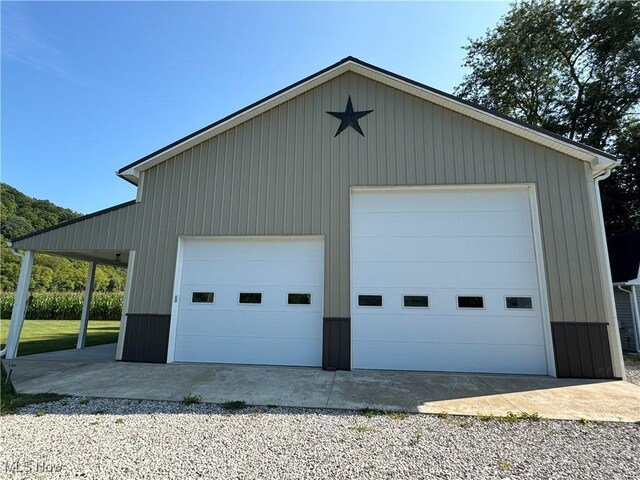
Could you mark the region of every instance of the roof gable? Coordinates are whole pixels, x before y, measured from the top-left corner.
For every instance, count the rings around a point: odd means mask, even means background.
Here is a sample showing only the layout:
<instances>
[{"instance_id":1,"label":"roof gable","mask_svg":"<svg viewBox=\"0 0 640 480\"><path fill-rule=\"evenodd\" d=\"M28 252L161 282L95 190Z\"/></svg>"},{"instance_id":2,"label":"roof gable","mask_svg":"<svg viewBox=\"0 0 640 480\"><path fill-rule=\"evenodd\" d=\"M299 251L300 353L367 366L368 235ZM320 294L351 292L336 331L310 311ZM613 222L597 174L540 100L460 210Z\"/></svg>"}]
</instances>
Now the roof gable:
<instances>
[{"instance_id":1,"label":"roof gable","mask_svg":"<svg viewBox=\"0 0 640 480\"><path fill-rule=\"evenodd\" d=\"M533 126L420 83L385 70L352 57L348 57L228 116L121 168L116 174L136 185L140 173L196 145L271 109L343 74L350 71L431 102L553 149L589 163L596 174L616 165L616 158L607 153L565 138L552 132Z\"/></svg>"}]
</instances>

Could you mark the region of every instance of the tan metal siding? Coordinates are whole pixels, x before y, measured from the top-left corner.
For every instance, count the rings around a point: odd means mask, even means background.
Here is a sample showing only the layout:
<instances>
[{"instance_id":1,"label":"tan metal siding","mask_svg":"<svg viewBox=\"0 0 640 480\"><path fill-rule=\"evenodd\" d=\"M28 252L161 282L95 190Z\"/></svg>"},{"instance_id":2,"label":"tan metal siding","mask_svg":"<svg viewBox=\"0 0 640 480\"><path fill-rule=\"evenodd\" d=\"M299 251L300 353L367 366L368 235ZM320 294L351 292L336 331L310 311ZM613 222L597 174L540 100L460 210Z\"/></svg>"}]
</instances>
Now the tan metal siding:
<instances>
[{"instance_id":1,"label":"tan metal siding","mask_svg":"<svg viewBox=\"0 0 640 480\"><path fill-rule=\"evenodd\" d=\"M297 235L320 234L326 236L325 317L349 317L349 216L350 186L436 185L534 182L537 186L552 321L566 322L605 321L604 308L588 194L587 165L581 161L353 73L347 73L200 144L145 172L141 203L136 206L133 229L128 217L114 236L137 251L130 312L170 314L178 235ZM324 112L343 110L349 94L357 110L374 109L373 113L360 120L365 139L350 129L333 138L339 121ZM107 224L95 223L88 243L106 245Z\"/></svg>"},{"instance_id":2,"label":"tan metal siding","mask_svg":"<svg viewBox=\"0 0 640 480\"><path fill-rule=\"evenodd\" d=\"M177 226L175 218L165 217L160 227L171 234L156 244L148 239L141 249L140 264L153 261L155 268L152 278L145 272L146 288L134 290L132 304L135 311L158 313L169 312L178 234L213 235L282 235L326 234L326 316L349 316L349 187L356 185L395 185L535 182L538 189L552 316L553 321L602 321L604 309L597 268L583 162L351 73L348 73L187 151L174 159L149 170L142 201L150 200L160 210L168 201L180 204ZM338 121L323 112L342 110L350 93L356 108L376 110L361 121L366 139L349 130L334 138Z\"/></svg>"}]
</instances>

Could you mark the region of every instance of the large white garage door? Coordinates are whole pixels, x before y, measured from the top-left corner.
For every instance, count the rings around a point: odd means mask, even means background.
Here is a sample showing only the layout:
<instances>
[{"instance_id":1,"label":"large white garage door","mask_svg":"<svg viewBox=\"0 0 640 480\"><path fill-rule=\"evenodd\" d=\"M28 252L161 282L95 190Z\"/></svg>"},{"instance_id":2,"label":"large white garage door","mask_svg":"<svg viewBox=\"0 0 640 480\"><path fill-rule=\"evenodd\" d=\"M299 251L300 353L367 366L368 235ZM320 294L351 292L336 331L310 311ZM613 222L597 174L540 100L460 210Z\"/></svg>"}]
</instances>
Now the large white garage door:
<instances>
[{"instance_id":1,"label":"large white garage door","mask_svg":"<svg viewBox=\"0 0 640 480\"><path fill-rule=\"evenodd\" d=\"M250 237L210 238L184 239L182 245L177 315L174 334L174 361L284 365L321 366L323 299L324 243L322 238Z\"/></svg>"},{"instance_id":2,"label":"large white garage door","mask_svg":"<svg viewBox=\"0 0 640 480\"><path fill-rule=\"evenodd\" d=\"M529 190L523 187L505 188L473 188L448 189L354 189L352 195L352 368L476 372L547 374L547 367L539 284L535 256Z\"/></svg>"}]
</instances>

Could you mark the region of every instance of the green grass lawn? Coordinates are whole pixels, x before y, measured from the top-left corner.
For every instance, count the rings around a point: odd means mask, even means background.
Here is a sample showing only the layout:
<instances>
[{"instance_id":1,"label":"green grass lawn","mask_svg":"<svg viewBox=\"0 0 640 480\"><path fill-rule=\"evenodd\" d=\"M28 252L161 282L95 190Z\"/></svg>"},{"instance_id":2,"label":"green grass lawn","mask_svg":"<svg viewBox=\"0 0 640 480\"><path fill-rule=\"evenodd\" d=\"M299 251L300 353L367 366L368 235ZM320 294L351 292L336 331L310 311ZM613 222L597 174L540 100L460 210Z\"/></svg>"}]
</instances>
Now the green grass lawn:
<instances>
[{"instance_id":1,"label":"green grass lawn","mask_svg":"<svg viewBox=\"0 0 640 480\"><path fill-rule=\"evenodd\" d=\"M25 320L22 331L18 351L18 356L75 348L79 329L80 320ZM90 320L88 326L86 346L92 346L117 342L120 321ZM0 341L3 347L6 340L9 324L9 320L0 320Z\"/></svg>"}]
</instances>

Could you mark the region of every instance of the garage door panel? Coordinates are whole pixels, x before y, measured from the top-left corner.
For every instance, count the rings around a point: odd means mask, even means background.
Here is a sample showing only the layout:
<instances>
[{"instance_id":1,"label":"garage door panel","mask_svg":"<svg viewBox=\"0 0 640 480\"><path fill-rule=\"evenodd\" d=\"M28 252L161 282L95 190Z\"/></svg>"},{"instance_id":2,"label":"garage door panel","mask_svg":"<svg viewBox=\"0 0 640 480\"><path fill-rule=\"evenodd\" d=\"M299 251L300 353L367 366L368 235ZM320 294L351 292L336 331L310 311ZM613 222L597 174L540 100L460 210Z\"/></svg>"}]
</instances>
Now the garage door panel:
<instances>
[{"instance_id":1,"label":"garage door panel","mask_svg":"<svg viewBox=\"0 0 640 480\"><path fill-rule=\"evenodd\" d=\"M422 316L455 315L462 313L466 316L500 316L517 318L526 317L539 318L540 310L538 291L533 289L473 289L454 288L450 289L434 288L423 288L419 289L392 287L384 288L382 307L360 307L357 303L357 294L375 294L374 291L355 288L352 305L352 312L357 315L363 314L368 316L385 315L413 315ZM484 296L484 308L461 310L457 309L457 295ZM507 309L505 303L505 296L520 297L530 297L532 302L532 309ZM428 295L428 308L404 307L403 302L403 295Z\"/></svg>"},{"instance_id":2,"label":"garage door panel","mask_svg":"<svg viewBox=\"0 0 640 480\"><path fill-rule=\"evenodd\" d=\"M495 236L498 228L503 236L529 236L531 227L529 213L517 211L503 212L486 212L429 212L361 213L353 215L352 232L353 237L368 236L397 236L399 231L404 236L441 236L464 237Z\"/></svg>"},{"instance_id":3,"label":"garage door panel","mask_svg":"<svg viewBox=\"0 0 640 480\"><path fill-rule=\"evenodd\" d=\"M235 338L231 342L229 338L218 337L190 336L184 337L180 343L176 345L176 360L187 362L200 362L250 364L305 366L319 366L321 362L321 351L318 347L318 339L294 339L266 338L257 340L253 338Z\"/></svg>"},{"instance_id":4,"label":"garage door panel","mask_svg":"<svg viewBox=\"0 0 640 480\"><path fill-rule=\"evenodd\" d=\"M382 286L390 285L414 288L419 285L427 288L431 287L458 288L462 289L477 288L535 288L537 281L535 263L479 263L475 262L453 263L406 262L401 263L369 261L353 263L354 289L378 289Z\"/></svg>"},{"instance_id":5,"label":"garage door panel","mask_svg":"<svg viewBox=\"0 0 640 480\"><path fill-rule=\"evenodd\" d=\"M226 261L185 261L183 268L183 276L189 279L189 283L206 283L214 274L218 285L241 285L245 284L278 285L282 280L284 272L287 278L292 278L302 284L320 285L322 277L319 277L318 270L324 266L322 262L298 261L277 261L254 261L248 262Z\"/></svg>"},{"instance_id":6,"label":"garage door panel","mask_svg":"<svg viewBox=\"0 0 640 480\"><path fill-rule=\"evenodd\" d=\"M292 285L273 286L255 285L241 285L227 286L194 284L182 285L181 296L185 301L181 302L180 310L216 311L221 310L234 310L250 312L280 312L284 311L321 313L323 308L321 300L323 295L322 286ZM258 305L246 304L238 304L239 292L255 292L262 293L262 304ZM288 305L288 293L311 293L311 305ZM193 292L214 292L214 304L190 302Z\"/></svg>"},{"instance_id":7,"label":"garage door panel","mask_svg":"<svg viewBox=\"0 0 640 480\"><path fill-rule=\"evenodd\" d=\"M181 321L178 326L177 335L200 335L211 336L211 332L215 332L215 336L250 337L262 337L311 338L320 339L322 332L322 324L315 321L318 317L316 312L286 312L278 313L277 319L267 317L263 313L259 314L243 311L223 311L209 312L190 310L182 312Z\"/></svg>"},{"instance_id":8,"label":"garage door panel","mask_svg":"<svg viewBox=\"0 0 640 480\"><path fill-rule=\"evenodd\" d=\"M530 237L503 237L499 236L485 237L386 237L353 237L352 246L354 262L371 260L396 262L401 261L407 261L407 251L413 261L462 262L474 261L480 258L484 261L493 262L518 262L525 258L533 258L534 248Z\"/></svg>"},{"instance_id":9,"label":"garage door panel","mask_svg":"<svg viewBox=\"0 0 640 480\"><path fill-rule=\"evenodd\" d=\"M528 192L521 189L489 190L485 189L473 191L469 189L465 192L455 191L433 190L429 192L416 190L396 191L384 191L358 192L352 196L352 213L357 214L363 212L410 212L427 211L442 212L479 211L530 211ZM420 196L422 202L415 202L416 196ZM505 203L505 192L509 199L509 203Z\"/></svg>"},{"instance_id":10,"label":"garage door panel","mask_svg":"<svg viewBox=\"0 0 640 480\"><path fill-rule=\"evenodd\" d=\"M383 339L389 342L414 342L418 339L424 340L425 348L429 348L430 343L440 343L455 342L472 344L476 343L490 345L495 344L542 345L542 328L537 319L525 318L496 317L487 314L470 316L461 315L455 316L436 316L380 315L368 317L366 321L360 322L354 330L355 337L361 342L375 341Z\"/></svg>"},{"instance_id":11,"label":"garage door panel","mask_svg":"<svg viewBox=\"0 0 640 480\"><path fill-rule=\"evenodd\" d=\"M465 344L448 343L444 344L430 344L428 349L424 344L414 343L367 342L353 345L353 368L431 371L484 372L501 373L542 374L546 372L546 367L544 347L540 346ZM362 363L359 359L367 359L366 363Z\"/></svg>"},{"instance_id":12,"label":"garage door panel","mask_svg":"<svg viewBox=\"0 0 640 480\"><path fill-rule=\"evenodd\" d=\"M229 260L240 261L289 260L291 256L290 241L285 238L273 238L267 239L263 237L256 241L256 237L238 238L240 237L224 238L217 237L216 242L216 248L212 250L210 238L204 239L189 239L189 248L185 250L183 256L184 260L206 261ZM322 258L324 248L323 243L316 238L305 239L297 237L296 242L296 255L302 258Z\"/></svg>"}]
</instances>

